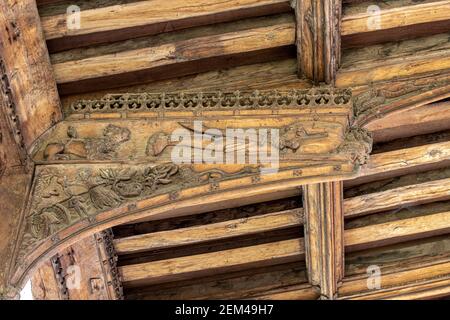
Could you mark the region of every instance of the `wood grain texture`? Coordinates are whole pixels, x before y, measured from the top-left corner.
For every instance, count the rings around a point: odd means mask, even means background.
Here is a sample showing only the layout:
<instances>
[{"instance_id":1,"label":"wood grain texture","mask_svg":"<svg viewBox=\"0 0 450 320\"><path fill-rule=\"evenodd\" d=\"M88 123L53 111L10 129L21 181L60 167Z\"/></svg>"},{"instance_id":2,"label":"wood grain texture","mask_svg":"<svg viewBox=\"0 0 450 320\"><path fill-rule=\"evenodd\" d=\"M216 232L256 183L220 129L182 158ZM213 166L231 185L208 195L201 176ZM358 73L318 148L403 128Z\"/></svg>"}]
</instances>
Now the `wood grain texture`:
<instances>
[{"instance_id":1,"label":"wood grain texture","mask_svg":"<svg viewBox=\"0 0 450 320\"><path fill-rule=\"evenodd\" d=\"M444 101L420 106L401 112L394 113L380 119L375 120L369 123L366 128L373 133L374 143L394 140L398 138L403 138L432 133L450 129L450 101Z\"/></svg>"},{"instance_id":2,"label":"wood grain texture","mask_svg":"<svg viewBox=\"0 0 450 320\"><path fill-rule=\"evenodd\" d=\"M391 298L396 299L407 298L411 299L422 298L430 298L437 297L448 292L448 269L450 265L449 260L423 264L418 263L405 270L389 270L382 273L381 284L381 289L375 290L369 290L367 287L367 276L356 276L345 280L339 291L340 299L378 299Z\"/></svg>"},{"instance_id":3,"label":"wood grain texture","mask_svg":"<svg viewBox=\"0 0 450 320\"><path fill-rule=\"evenodd\" d=\"M131 2L80 10L80 28L72 29L67 28L67 14L62 14L42 17L42 26L51 51L59 51L81 46L122 40L214 23L237 20L246 18L291 11L288 0L266 0L260 1L252 0L219 2L212 0L198 0L189 2L177 1L151 0L147 1Z\"/></svg>"},{"instance_id":4,"label":"wood grain texture","mask_svg":"<svg viewBox=\"0 0 450 320\"><path fill-rule=\"evenodd\" d=\"M296 12L296 37L298 68L298 73L299 77L305 77L317 84L323 82L330 84L335 82L335 75L340 59L340 30L341 8L341 2L337 0L296 0L295 10Z\"/></svg>"},{"instance_id":5,"label":"wood grain texture","mask_svg":"<svg viewBox=\"0 0 450 320\"><path fill-rule=\"evenodd\" d=\"M116 239L114 245L118 254L125 253L132 253L149 250L165 249L177 246L194 244L214 240L223 240L228 238L281 229L302 225L302 209L298 210L291 210L261 215L218 223L209 224L192 227L157 232Z\"/></svg>"},{"instance_id":6,"label":"wood grain texture","mask_svg":"<svg viewBox=\"0 0 450 320\"><path fill-rule=\"evenodd\" d=\"M434 236L449 233L450 229L450 211L426 215L378 224L347 230L345 233L345 245L347 250L352 251L360 250L374 247L402 242L430 236Z\"/></svg>"},{"instance_id":7,"label":"wood grain texture","mask_svg":"<svg viewBox=\"0 0 450 320\"><path fill-rule=\"evenodd\" d=\"M294 43L294 23L286 23L279 25L259 28L251 30L208 37L204 37L152 47L127 51L119 53L54 64L54 70L57 83L64 83L86 79L95 78L145 69L150 69L167 65L225 55L236 54L279 47L290 45Z\"/></svg>"},{"instance_id":8,"label":"wood grain texture","mask_svg":"<svg viewBox=\"0 0 450 320\"><path fill-rule=\"evenodd\" d=\"M367 164L362 167L358 177L355 179L346 181L345 184L347 187L355 185L411 173L438 168L442 168L449 165L450 155L450 142L440 142L419 146L370 155L371 156Z\"/></svg>"},{"instance_id":9,"label":"wood grain texture","mask_svg":"<svg viewBox=\"0 0 450 320\"><path fill-rule=\"evenodd\" d=\"M391 9L380 7L379 15L374 16L374 14L367 11L344 15L342 21L342 30L341 32L343 36L359 33L364 33L377 30L390 29L423 23L432 22L450 19L450 1L447 0L443 1L438 1L427 3L421 3L392 8Z\"/></svg>"},{"instance_id":10,"label":"wood grain texture","mask_svg":"<svg viewBox=\"0 0 450 320\"><path fill-rule=\"evenodd\" d=\"M59 98L53 73L41 28L40 21L35 1L28 0L19 2L9 0L0 2L0 25L5 26L0 29L0 55L4 62L6 70L4 77L8 80L11 100L16 116L15 122L19 123L24 146L28 148L32 145L35 139L61 119L61 111Z\"/></svg>"},{"instance_id":11,"label":"wood grain texture","mask_svg":"<svg viewBox=\"0 0 450 320\"><path fill-rule=\"evenodd\" d=\"M344 203L345 216L349 218L384 211L403 206L412 206L425 203L443 200L450 198L450 179L447 178L395 188L389 190L373 193L371 193L347 199Z\"/></svg>"},{"instance_id":12,"label":"wood grain texture","mask_svg":"<svg viewBox=\"0 0 450 320\"><path fill-rule=\"evenodd\" d=\"M450 53L448 39L448 34L442 34L415 39L376 45L366 46L362 48L356 48L344 50L341 58L342 66L337 75L336 82L336 87L345 87L363 85L383 81L388 81L434 73L443 73L450 68Z\"/></svg>"},{"instance_id":13,"label":"wood grain texture","mask_svg":"<svg viewBox=\"0 0 450 320\"><path fill-rule=\"evenodd\" d=\"M336 298L337 289L344 275L344 240L343 236L344 232L343 223L344 220L342 204L342 182L332 182L305 186L303 193L305 217L305 243L306 251L305 255L308 272L308 277L311 285L320 287L321 299L328 299L332 300Z\"/></svg>"},{"instance_id":14,"label":"wood grain texture","mask_svg":"<svg viewBox=\"0 0 450 320\"><path fill-rule=\"evenodd\" d=\"M190 256L133 265L121 266L120 270L124 283L131 287L133 283L140 283L144 282L148 284L152 283L186 279L195 276L204 276L219 272L236 270L244 268L266 266L290 262L298 261L302 259L304 248L302 239L295 239L259 245Z\"/></svg>"}]
</instances>

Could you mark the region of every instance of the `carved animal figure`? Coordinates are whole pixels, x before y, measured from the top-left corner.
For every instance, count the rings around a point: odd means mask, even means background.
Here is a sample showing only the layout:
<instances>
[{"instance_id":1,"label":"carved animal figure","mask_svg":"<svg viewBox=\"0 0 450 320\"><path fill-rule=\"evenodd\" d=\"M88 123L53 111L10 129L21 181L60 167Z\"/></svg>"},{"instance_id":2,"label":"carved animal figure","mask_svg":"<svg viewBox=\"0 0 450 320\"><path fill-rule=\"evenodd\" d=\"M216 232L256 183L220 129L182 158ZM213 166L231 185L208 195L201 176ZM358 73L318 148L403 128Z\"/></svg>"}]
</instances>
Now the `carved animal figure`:
<instances>
[{"instance_id":1,"label":"carved animal figure","mask_svg":"<svg viewBox=\"0 0 450 320\"><path fill-rule=\"evenodd\" d=\"M130 139L131 133L128 129L109 124L104 130L102 138L93 138L79 139L77 131L74 127L69 127L67 132L68 140L64 143L52 143L47 145L44 154L44 159L49 160L89 159L102 160L107 160L115 157L116 151L120 145Z\"/></svg>"},{"instance_id":2,"label":"carved animal figure","mask_svg":"<svg viewBox=\"0 0 450 320\"><path fill-rule=\"evenodd\" d=\"M305 128L300 124L292 124L294 125L287 126L280 129L280 138L278 147L280 151L285 152L289 150L295 154L302 145L305 140L319 139L325 138L329 135L326 132L322 133L311 133L307 132Z\"/></svg>"}]
</instances>

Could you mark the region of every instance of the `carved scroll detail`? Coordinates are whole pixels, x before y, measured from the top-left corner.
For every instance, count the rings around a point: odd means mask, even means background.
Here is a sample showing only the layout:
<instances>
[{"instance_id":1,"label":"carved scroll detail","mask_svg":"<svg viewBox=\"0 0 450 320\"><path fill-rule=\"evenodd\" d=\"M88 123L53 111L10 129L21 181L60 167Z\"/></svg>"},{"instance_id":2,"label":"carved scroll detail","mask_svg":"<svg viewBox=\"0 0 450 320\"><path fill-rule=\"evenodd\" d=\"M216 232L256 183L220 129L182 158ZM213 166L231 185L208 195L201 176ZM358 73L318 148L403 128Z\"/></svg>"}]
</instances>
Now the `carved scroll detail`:
<instances>
[{"instance_id":1,"label":"carved scroll detail","mask_svg":"<svg viewBox=\"0 0 450 320\"><path fill-rule=\"evenodd\" d=\"M269 91L202 92L194 93L142 93L134 94L130 93L118 94L109 94L98 100L83 100L76 102L71 105L71 113L123 112L174 110L180 109L185 110L192 110L201 109L205 110L218 109L253 109L276 108L309 107L318 107L328 105L344 105L350 103L351 97L351 90L347 89L335 89L324 87L307 90Z\"/></svg>"}]
</instances>

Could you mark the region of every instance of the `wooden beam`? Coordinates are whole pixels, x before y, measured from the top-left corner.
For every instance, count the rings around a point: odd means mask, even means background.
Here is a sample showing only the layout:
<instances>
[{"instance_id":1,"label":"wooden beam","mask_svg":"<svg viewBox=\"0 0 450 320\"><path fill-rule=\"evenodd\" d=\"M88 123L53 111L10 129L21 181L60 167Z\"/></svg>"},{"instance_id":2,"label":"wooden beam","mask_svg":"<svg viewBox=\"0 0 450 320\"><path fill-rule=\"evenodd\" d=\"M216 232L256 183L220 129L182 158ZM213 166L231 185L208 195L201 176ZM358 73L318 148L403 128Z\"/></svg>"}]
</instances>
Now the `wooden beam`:
<instances>
[{"instance_id":1,"label":"wooden beam","mask_svg":"<svg viewBox=\"0 0 450 320\"><path fill-rule=\"evenodd\" d=\"M305 245L306 251L305 256L307 265L309 281L314 286L318 286L320 290L322 299L335 299L336 295L337 289L344 275L344 248L343 235L344 231L343 224L344 220L342 206L342 182L330 182L321 184L305 185L303 194L305 217Z\"/></svg>"},{"instance_id":2,"label":"wooden beam","mask_svg":"<svg viewBox=\"0 0 450 320\"><path fill-rule=\"evenodd\" d=\"M450 129L450 101L444 101L420 106L403 111L390 114L388 116L372 121L364 127L373 133L374 143L389 141L400 138L403 138L432 133Z\"/></svg>"},{"instance_id":3,"label":"wooden beam","mask_svg":"<svg viewBox=\"0 0 450 320\"><path fill-rule=\"evenodd\" d=\"M450 232L450 211L404 219L347 230L345 233L345 245L348 252L356 251L413 240L421 238L445 234Z\"/></svg>"},{"instance_id":4,"label":"wooden beam","mask_svg":"<svg viewBox=\"0 0 450 320\"><path fill-rule=\"evenodd\" d=\"M367 276L357 276L344 280L342 285L339 290L339 295L340 299L350 299L354 300L358 299L404 299L433 298L448 294L450 280L448 277L448 271L450 267L450 262L446 261L440 261L429 264L412 265L405 270L390 270L381 274L381 288L370 290L367 287Z\"/></svg>"},{"instance_id":5,"label":"wooden beam","mask_svg":"<svg viewBox=\"0 0 450 320\"><path fill-rule=\"evenodd\" d=\"M447 178L395 188L389 190L357 196L352 198L346 199L344 203L345 217L348 218L384 211L385 211L403 206L412 206L437 201L446 200L450 198L450 178Z\"/></svg>"},{"instance_id":6,"label":"wooden beam","mask_svg":"<svg viewBox=\"0 0 450 320\"><path fill-rule=\"evenodd\" d=\"M151 1L143 1L120 4L91 9L80 9L80 28L68 29L66 13L42 18L43 30L51 52L60 51L82 46L129 39L203 25L279 13L289 12L291 9L288 0L251 0L218 2L214 0L198 0L186 2L179 0L172 1L156 0Z\"/></svg>"},{"instance_id":7,"label":"wooden beam","mask_svg":"<svg viewBox=\"0 0 450 320\"><path fill-rule=\"evenodd\" d=\"M358 178L346 181L344 186L348 187L360 184L416 172L429 170L446 167L450 164L450 142L441 142L421 146L386 152L371 155L367 164L362 167Z\"/></svg>"},{"instance_id":8,"label":"wooden beam","mask_svg":"<svg viewBox=\"0 0 450 320\"><path fill-rule=\"evenodd\" d=\"M298 68L298 73L299 77L305 77L317 84L324 82L328 84L334 83L336 71L340 61L340 27L341 1L337 0L295 0L296 21L296 37Z\"/></svg>"},{"instance_id":9,"label":"wooden beam","mask_svg":"<svg viewBox=\"0 0 450 320\"><path fill-rule=\"evenodd\" d=\"M225 270L228 272L246 268L266 266L298 261L301 261L304 250L303 239L288 240L253 246L226 250L170 259L138 264L123 266L119 268L123 280L127 286L132 286L136 284L148 284L182 280L190 278L194 276L204 276L214 274Z\"/></svg>"},{"instance_id":10,"label":"wooden beam","mask_svg":"<svg viewBox=\"0 0 450 320\"><path fill-rule=\"evenodd\" d=\"M161 79L208 71L216 68L219 60L227 65L237 65L269 61L275 58L288 57L291 52L289 48L295 42L295 23L287 16L283 23L221 34L201 37L137 49L57 63L53 65L56 79L60 89L64 94L93 90L100 90L107 87L125 85L153 81Z\"/></svg>"},{"instance_id":11,"label":"wooden beam","mask_svg":"<svg viewBox=\"0 0 450 320\"><path fill-rule=\"evenodd\" d=\"M383 81L387 81L433 73L437 74L445 72L450 69L450 47L447 33L416 39L370 46L366 46L362 48L348 49L343 51L341 67L337 75L336 82L336 87L351 87Z\"/></svg>"},{"instance_id":12,"label":"wooden beam","mask_svg":"<svg viewBox=\"0 0 450 320\"><path fill-rule=\"evenodd\" d=\"M29 149L35 140L54 124L61 119L60 103L55 81L41 28L40 21L35 1L29 0L19 1L7 0L0 2L0 25L5 26L0 29L0 55L4 68L1 75L2 81L2 90L7 97L11 120L17 127L15 133L25 148Z\"/></svg>"},{"instance_id":13,"label":"wooden beam","mask_svg":"<svg viewBox=\"0 0 450 320\"><path fill-rule=\"evenodd\" d=\"M422 3L407 2L402 5L397 6L395 3L386 5L376 3L379 11L375 13L368 11L368 4L360 5L362 4L348 5L344 10L350 12L343 16L342 23L342 35L343 46L347 46L365 45L391 41L399 40L414 36L423 36L434 33L442 33L447 31L450 24L450 1L446 0L444 1L438 1ZM401 1L396 1L400 4Z\"/></svg>"},{"instance_id":14,"label":"wooden beam","mask_svg":"<svg viewBox=\"0 0 450 320\"><path fill-rule=\"evenodd\" d=\"M260 268L243 270L224 274L217 274L207 277L169 283L158 284L151 286L132 288L125 288L126 300L172 300L239 299L260 299L261 296L272 295L277 295L283 292L295 290L302 299L313 299L317 298L317 292L307 283L305 265L300 262L292 263Z\"/></svg>"},{"instance_id":15,"label":"wooden beam","mask_svg":"<svg viewBox=\"0 0 450 320\"><path fill-rule=\"evenodd\" d=\"M232 220L223 222L178 229L143 234L114 240L114 246L118 254L126 254L159 249L166 249L177 246L196 244L213 240L223 240L238 236L249 235L261 232L277 230L297 226L303 224L303 211L299 209L285 211Z\"/></svg>"}]
</instances>

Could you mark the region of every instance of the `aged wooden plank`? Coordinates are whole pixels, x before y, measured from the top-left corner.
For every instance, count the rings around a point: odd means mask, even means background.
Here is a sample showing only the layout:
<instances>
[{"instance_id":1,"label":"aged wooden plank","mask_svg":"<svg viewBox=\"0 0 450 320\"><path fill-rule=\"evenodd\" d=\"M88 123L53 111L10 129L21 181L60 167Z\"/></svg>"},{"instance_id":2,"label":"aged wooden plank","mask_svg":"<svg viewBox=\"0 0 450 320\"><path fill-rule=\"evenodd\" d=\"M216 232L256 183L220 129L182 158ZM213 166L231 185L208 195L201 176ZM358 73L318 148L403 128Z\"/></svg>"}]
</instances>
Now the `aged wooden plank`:
<instances>
[{"instance_id":1,"label":"aged wooden plank","mask_svg":"<svg viewBox=\"0 0 450 320\"><path fill-rule=\"evenodd\" d=\"M170 248L176 246L187 245L216 240L223 240L233 237L287 228L302 225L302 209L294 209L280 212L272 213L222 222L165 231L143 234L114 240L114 245L118 254L125 253L136 253L142 251Z\"/></svg>"},{"instance_id":2,"label":"aged wooden plank","mask_svg":"<svg viewBox=\"0 0 450 320\"><path fill-rule=\"evenodd\" d=\"M203 25L279 13L287 12L291 10L288 0L251 0L218 2L214 0L198 0L186 2L178 0L174 1L154 0L148 1L131 2L90 9L81 9L79 14L80 26L72 29L67 28L67 14L62 14L42 17L42 26L51 51L59 51L80 46L122 40Z\"/></svg>"},{"instance_id":3,"label":"aged wooden plank","mask_svg":"<svg viewBox=\"0 0 450 320\"><path fill-rule=\"evenodd\" d=\"M423 265L411 265L407 270L395 270L382 273L381 282L381 288L371 290L367 288L367 276L356 276L345 280L339 290L340 299L377 299L402 297L407 298L432 298L448 291L448 271L450 267L450 262L446 261L440 261L440 262Z\"/></svg>"},{"instance_id":4,"label":"aged wooden plank","mask_svg":"<svg viewBox=\"0 0 450 320\"><path fill-rule=\"evenodd\" d=\"M389 29L430 22L446 20L450 19L450 0L436 1L426 3L420 3L392 8L382 7L378 6L380 11L375 17L373 12L364 12L352 13L344 15L342 21L341 32L343 36L360 33L365 33L377 30ZM345 9L348 11L352 9Z\"/></svg>"},{"instance_id":5,"label":"aged wooden plank","mask_svg":"<svg viewBox=\"0 0 450 320\"><path fill-rule=\"evenodd\" d=\"M301 262L245 270L223 274L214 275L197 279L193 279L144 287L130 288L126 288L126 298L130 300L181 300L226 299L251 299L258 298L262 295L277 294L286 290L298 290L307 295L308 288L312 288L307 284L306 273L304 266Z\"/></svg>"},{"instance_id":6,"label":"aged wooden plank","mask_svg":"<svg viewBox=\"0 0 450 320\"><path fill-rule=\"evenodd\" d=\"M19 2L10 0L0 2L0 25L5 26L0 29L0 55L4 65L4 69L1 75L4 94L8 95L9 107L12 112L11 116L14 123L18 124L17 134L26 148L30 148L33 142L44 132L61 119L60 102L53 73L41 28L40 21L35 1L29 0Z\"/></svg>"},{"instance_id":7,"label":"aged wooden plank","mask_svg":"<svg viewBox=\"0 0 450 320\"><path fill-rule=\"evenodd\" d=\"M357 196L347 199L344 203L345 216L350 218L377 212L385 211L402 206L410 206L447 199L450 198L450 179L448 178L394 188L389 190Z\"/></svg>"},{"instance_id":8,"label":"aged wooden plank","mask_svg":"<svg viewBox=\"0 0 450 320\"><path fill-rule=\"evenodd\" d=\"M267 61L282 57L287 58L291 53L290 46L294 44L295 38L295 23L287 16L285 22L268 26L262 26L251 29L199 37L135 49L61 62L53 64L55 74L60 90L64 93L68 93L97 90L113 86L128 85L209 71L217 68L218 60L226 64L222 66L242 65Z\"/></svg>"},{"instance_id":9,"label":"aged wooden plank","mask_svg":"<svg viewBox=\"0 0 450 320\"><path fill-rule=\"evenodd\" d=\"M123 266L119 268L123 281L129 286L145 282L147 284L171 281L176 281L190 278L194 276L204 276L224 271L235 271L239 269L273 265L301 260L304 250L303 239L288 240L253 246L214 252L151 262L132 265Z\"/></svg>"},{"instance_id":10,"label":"aged wooden plank","mask_svg":"<svg viewBox=\"0 0 450 320\"><path fill-rule=\"evenodd\" d=\"M309 282L314 286L319 286L322 299L335 299L338 286L344 275L344 242L343 237L344 229L343 224L344 220L342 204L342 182L329 182L329 183L306 185L303 193L305 217L305 246L306 250L305 255L308 272Z\"/></svg>"},{"instance_id":11,"label":"aged wooden plank","mask_svg":"<svg viewBox=\"0 0 450 320\"><path fill-rule=\"evenodd\" d=\"M358 178L344 182L346 187L368 182L415 172L445 167L450 164L450 142L440 142L431 144L376 154L371 155L367 164L362 167Z\"/></svg>"},{"instance_id":12,"label":"aged wooden plank","mask_svg":"<svg viewBox=\"0 0 450 320\"><path fill-rule=\"evenodd\" d=\"M450 46L448 40L448 34L442 34L397 42L390 42L385 44L366 46L362 48L357 48L344 50L342 56L342 64L336 79L336 86L341 87L347 87L368 84L375 82L392 80L434 73L443 73L450 68Z\"/></svg>"},{"instance_id":13,"label":"aged wooden plank","mask_svg":"<svg viewBox=\"0 0 450 320\"><path fill-rule=\"evenodd\" d=\"M321 82L330 83L334 83L335 75L340 59L340 30L341 8L341 2L334 0L296 0L295 10L296 14L296 37L298 68L298 73L299 77L305 77L317 84Z\"/></svg>"},{"instance_id":14,"label":"aged wooden plank","mask_svg":"<svg viewBox=\"0 0 450 320\"><path fill-rule=\"evenodd\" d=\"M393 113L385 117L372 121L364 127L373 133L374 143L395 140L393 139L402 138L431 133L450 129L450 101L444 101L420 106L400 112Z\"/></svg>"},{"instance_id":15,"label":"aged wooden plank","mask_svg":"<svg viewBox=\"0 0 450 320\"><path fill-rule=\"evenodd\" d=\"M379 246L397 243L412 240L429 236L434 236L444 234L450 232L450 212L444 212L409 218L378 224L347 230L344 235L346 250L353 251L371 248Z\"/></svg>"}]
</instances>

